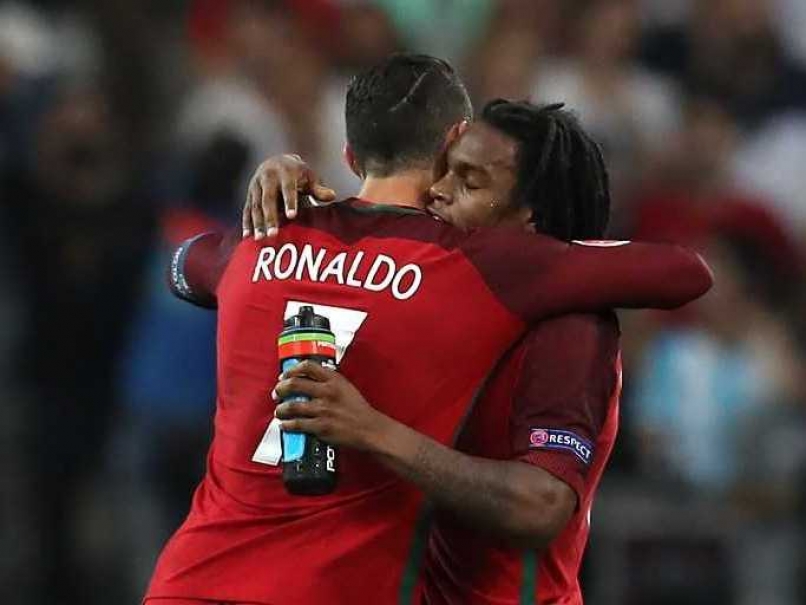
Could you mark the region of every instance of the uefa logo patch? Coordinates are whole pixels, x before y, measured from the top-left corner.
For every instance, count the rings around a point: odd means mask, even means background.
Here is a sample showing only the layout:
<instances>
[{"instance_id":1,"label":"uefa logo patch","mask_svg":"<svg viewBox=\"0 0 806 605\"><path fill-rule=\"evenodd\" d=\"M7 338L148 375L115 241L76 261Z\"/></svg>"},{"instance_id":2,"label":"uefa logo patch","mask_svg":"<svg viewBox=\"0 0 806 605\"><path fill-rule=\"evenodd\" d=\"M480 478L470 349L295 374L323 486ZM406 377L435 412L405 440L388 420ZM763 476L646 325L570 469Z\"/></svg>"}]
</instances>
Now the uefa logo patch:
<instances>
[{"instance_id":1,"label":"uefa logo patch","mask_svg":"<svg viewBox=\"0 0 806 605\"><path fill-rule=\"evenodd\" d=\"M566 451L573 454L586 465L589 465L593 456L594 447L590 442L571 431L557 429L535 428L531 428L529 439L530 449L546 449Z\"/></svg>"},{"instance_id":2,"label":"uefa logo patch","mask_svg":"<svg viewBox=\"0 0 806 605\"><path fill-rule=\"evenodd\" d=\"M546 444L549 439L549 435L547 431L543 429L532 429L530 436L530 442L531 446L536 447L540 447Z\"/></svg>"}]
</instances>

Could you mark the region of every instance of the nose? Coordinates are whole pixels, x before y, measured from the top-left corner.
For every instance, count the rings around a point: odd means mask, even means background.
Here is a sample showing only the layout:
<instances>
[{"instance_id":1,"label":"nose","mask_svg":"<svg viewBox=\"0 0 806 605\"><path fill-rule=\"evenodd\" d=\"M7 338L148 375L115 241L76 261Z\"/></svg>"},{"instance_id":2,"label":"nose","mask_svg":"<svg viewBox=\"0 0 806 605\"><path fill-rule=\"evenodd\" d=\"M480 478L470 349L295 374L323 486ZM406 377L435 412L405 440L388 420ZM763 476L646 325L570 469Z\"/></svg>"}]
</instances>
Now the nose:
<instances>
[{"instance_id":1,"label":"nose","mask_svg":"<svg viewBox=\"0 0 806 605\"><path fill-rule=\"evenodd\" d=\"M432 203L439 203L443 205L448 205L452 204L453 200L447 181L448 179L447 175L432 185L429 190L429 194L431 198Z\"/></svg>"}]
</instances>

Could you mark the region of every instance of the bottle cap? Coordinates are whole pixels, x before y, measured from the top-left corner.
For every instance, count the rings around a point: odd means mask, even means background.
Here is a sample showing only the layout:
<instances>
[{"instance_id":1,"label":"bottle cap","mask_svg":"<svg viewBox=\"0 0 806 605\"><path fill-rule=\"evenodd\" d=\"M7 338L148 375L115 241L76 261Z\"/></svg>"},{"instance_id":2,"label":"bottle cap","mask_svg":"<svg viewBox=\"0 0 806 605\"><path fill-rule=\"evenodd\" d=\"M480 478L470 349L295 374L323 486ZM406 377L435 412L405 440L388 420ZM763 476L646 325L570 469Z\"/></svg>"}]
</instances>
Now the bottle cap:
<instances>
[{"instance_id":1,"label":"bottle cap","mask_svg":"<svg viewBox=\"0 0 806 605\"><path fill-rule=\"evenodd\" d=\"M316 314L312 306L306 305L301 307L298 313L284 321L284 328L310 328L330 331L330 323L328 318Z\"/></svg>"}]
</instances>

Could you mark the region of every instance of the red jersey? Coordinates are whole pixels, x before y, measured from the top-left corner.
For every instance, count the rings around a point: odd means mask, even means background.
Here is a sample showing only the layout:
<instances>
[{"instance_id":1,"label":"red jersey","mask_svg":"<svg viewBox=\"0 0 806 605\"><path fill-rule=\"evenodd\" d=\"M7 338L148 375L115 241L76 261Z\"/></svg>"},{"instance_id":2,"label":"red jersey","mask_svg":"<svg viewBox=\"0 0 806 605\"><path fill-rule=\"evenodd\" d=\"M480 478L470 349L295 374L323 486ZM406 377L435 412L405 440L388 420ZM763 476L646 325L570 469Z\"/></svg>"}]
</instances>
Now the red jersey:
<instances>
[{"instance_id":1,"label":"red jersey","mask_svg":"<svg viewBox=\"0 0 806 605\"><path fill-rule=\"evenodd\" d=\"M416 210L352 202L303 211L270 242L244 241L228 247L219 236L202 237L179 249L171 266L171 283L181 297L219 308L217 410L205 477L194 495L189 516L164 548L146 596L192 598L280 605L355 604L370 597L376 603L409 602L418 597L416 578L424 552L418 536L424 495L365 453L342 448L339 453L339 483L334 493L316 497L291 496L283 488L280 468L253 461L256 449L273 417L274 405L268 395L278 376L277 341L284 317L303 303L322 309L345 350L339 369L384 413L441 442L449 444L485 376L528 323L559 312L615 306L678 305L710 288L711 275L698 256L675 247L637 244L608 248L575 247L543 236L492 229L467 235Z\"/></svg>"},{"instance_id":2,"label":"red jersey","mask_svg":"<svg viewBox=\"0 0 806 605\"><path fill-rule=\"evenodd\" d=\"M438 512L430 536L425 568L425 605L517 605L528 603L543 605L582 605L582 597L577 578L588 537L591 503L616 438L621 377L618 324L613 314L599 315L570 315L546 321L532 329L514 351L506 357L471 416L458 441L457 448L472 455L498 460L520 460L540 467L566 482L578 495L578 508L560 535L542 552L505 546L454 519L448 512Z\"/></svg>"}]
</instances>

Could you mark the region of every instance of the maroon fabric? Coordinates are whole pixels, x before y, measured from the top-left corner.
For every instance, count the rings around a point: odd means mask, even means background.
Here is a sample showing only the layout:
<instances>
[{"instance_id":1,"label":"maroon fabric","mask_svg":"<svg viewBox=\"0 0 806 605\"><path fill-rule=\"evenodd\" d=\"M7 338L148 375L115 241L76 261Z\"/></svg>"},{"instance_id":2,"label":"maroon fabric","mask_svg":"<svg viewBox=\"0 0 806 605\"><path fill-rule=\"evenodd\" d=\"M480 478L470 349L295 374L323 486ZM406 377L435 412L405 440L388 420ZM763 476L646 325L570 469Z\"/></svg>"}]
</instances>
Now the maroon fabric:
<instances>
[{"instance_id":1,"label":"maroon fabric","mask_svg":"<svg viewBox=\"0 0 806 605\"><path fill-rule=\"evenodd\" d=\"M226 603L215 601L193 599L155 598L149 598L144 601L143 605L240 605L238 604Z\"/></svg>"},{"instance_id":2,"label":"maroon fabric","mask_svg":"<svg viewBox=\"0 0 806 605\"><path fill-rule=\"evenodd\" d=\"M521 460L542 468L571 486L578 496L578 509L562 533L541 557L535 599L538 604L558 603L581 604L577 576L588 533L587 513L616 436L620 369L618 348L619 334L617 321L612 314L597 315L570 315L546 321L534 327L501 366L474 410L457 444L459 449L475 456L505 460ZM432 529L426 559L425 601L430 605L517 605L520 601L524 570L522 563L523 551L506 547L455 520L452 514L441 513ZM595 444L592 459L587 465L568 450L539 449L530 446L530 433L535 428L569 431Z\"/></svg>"},{"instance_id":3,"label":"maroon fabric","mask_svg":"<svg viewBox=\"0 0 806 605\"><path fill-rule=\"evenodd\" d=\"M531 321L544 317L571 311L582 312L599 308L674 308L696 299L709 290L713 282L713 276L701 257L691 250L670 244L626 243L620 246L610 242L567 244L548 237L503 229L490 229L477 233L463 242L462 250L477 267L491 287L514 313ZM539 287L535 287L534 276L536 272L540 275ZM513 282L523 284L519 289L506 286Z\"/></svg>"},{"instance_id":4,"label":"maroon fabric","mask_svg":"<svg viewBox=\"0 0 806 605\"><path fill-rule=\"evenodd\" d=\"M373 598L380 603L397 602L423 502L422 494L368 455L345 448L339 451L339 483L336 492L315 498L290 497L281 483L280 468L252 462L252 456L274 413L269 395L278 373L276 340L289 299L367 313L339 367L380 411L443 443L450 443L480 384L496 361L521 333L525 324L502 305L478 273L453 243L461 234L425 215L347 208L318 211L284 227L270 245L246 240L226 257L226 270L216 285L214 275L192 275L188 283L195 293L215 295L218 303L217 410L206 474L194 497L189 516L162 551L148 594L152 597L179 597L289 605L351 605L366 598L366 577L373 577ZM346 267L356 267L352 280L297 278L293 270L282 277L275 264L264 275L260 259L307 246L326 255L322 268L344 257ZM369 283L369 265L383 255L399 268L414 264L422 270L422 282L416 293L405 301L395 297L389 287L374 291L354 283ZM193 243L188 252L189 264L194 263ZM335 311L330 324L337 330ZM420 241L429 236L435 243Z\"/></svg>"},{"instance_id":5,"label":"maroon fabric","mask_svg":"<svg viewBox=\"0 0 806 605\"><path fill-rule=\"evenodd\" d=\"M174 252L169 266L167 279L170 290L178 297L198 306L206 308L217 308L216 289L221 276L226 268L231 253L238 241L235 233L208 232L187 239Z\"/></svg>"},{"instance_id":6,"label":"maroon fabric","mask_svg":"<svg viewBox=\"0 0 806 605\"><path fill-rule=\"evenodd\" d=\"M444 223L412 208L373 205L354 198L340 204L301 211L298 219L284 227L306 227L330 233L341 243L351 245L365 238L396 239L439 245L445 252L459 252L478 270L492 292L518 317L530 322L561 313L613 308L673 308L694 300L711 288L713 278L708 267L696 253L672 244L631 243L612 247L606 241L603 246L567 244L546 236L499 228L464 234ZM215 299L215 286L223 268L222 258L227 258L235 237L230 234L219 244L227 254L217 254L215 239L199 241L199 251L188 254L186 279L207 304Z\"/></svg>"},{"instance_id":7,"label":"maroon fabric","mask_svg":"<svg viewBox=\"0 0 806 605\"><path fill-rule=\"evenodd\" d=\"M635 256L660 258L665 268L697 265L688 255L668 264L670 247L580 248L530 234L512 238L511 232L465 234L418 211L354 202L301 212L299 219L284 226L273 240L242 241L232 250L223 238L204 237L188 246L181 274L194 298L213 300L218 304L217 412L206 474L195 495L188 518L164 548L149 590L150 597L202 597L215 600L290 605L351 605L366 598L366 578L373 578L373 597L378 603L397 602L423 503L423 495L365 453L341 449L339 488L331 494L315 498L289 497L281 483L279 468L252 462L252 455L274 414L269 395L276 379L278 366L276 343L287 301L294 300L367 313L339 367L377 409L443 444L450 444L485 377L526 328L524 319L538 320L551 313L634 302L636 296L667 298L675 275L652 276L618 291L626 282L618 265L626 260L634 264L625 273L638 281ZM418 266L422 278L412 296L401 299L390 287L366 288L373 271L368 267L383 256L397 268ZM289 267L295 253L300 259L306 246L313 255L323 254L322 266L343 268L316 272L327 279L312 278ZM519 289L530 292L526 297L512 294Z\"/></svg>"},{"instance_id":8,"label":"maroon fabric","mask_svg":"<svg viewBox=\"0 0 806 605\"><path fill-rule=\"evenodd\" d=\"M193 599L157 598L155 599L151 598L146 600L145 600L143 605L256 605L254 604L242 603L226 602L203 600Z\"/></svg>"},{"instance_id":9,"label":"maroon fabric","mask_svg":"<svg viewBox=\"0 0 806 605\"><path fill-rule=\"evenodd\" d=\"M601 316L571 315L540 324L527 335L525 345L526 349L514 393L514 399L510 421L510 445L514 456L551 471L574 488L580 500L584 499L585 481L590 466L568 451L536 448L530 443L531 430L536 429L560 429L569 431L594 444L607 417L610 401L617 382L616 366L619 332L617 319L611 314Z\"/></svg>"}]
</instances>

